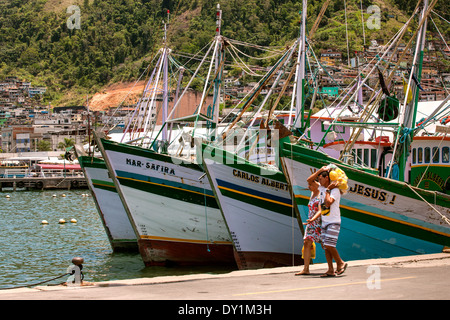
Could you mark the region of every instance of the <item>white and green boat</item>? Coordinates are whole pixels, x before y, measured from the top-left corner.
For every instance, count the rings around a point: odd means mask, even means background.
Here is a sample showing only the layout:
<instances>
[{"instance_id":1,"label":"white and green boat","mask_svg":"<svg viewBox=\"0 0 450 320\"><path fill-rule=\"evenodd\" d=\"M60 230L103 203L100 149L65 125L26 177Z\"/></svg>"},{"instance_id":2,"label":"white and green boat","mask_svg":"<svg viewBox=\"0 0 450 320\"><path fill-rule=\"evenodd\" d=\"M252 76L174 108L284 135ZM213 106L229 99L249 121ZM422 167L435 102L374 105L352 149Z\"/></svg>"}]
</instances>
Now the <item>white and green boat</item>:
<instances>
[{"instance_id":1,"label":"white and green boat","mask_svg":"<svg viewBox=\"0 0 450 320\"><path fill-rule=\"evenodd\" d=\"M201 178L204 173L200 166L193 163L182 163L176 164L171 156L158 153L151 150L102 139L102 151L108 164L114 172L114 180L125 203L139 237L138 240L140 252L146 266L159 265L231 265L235 264L233 256L231 238L227 229L219 208L206 177Z\"/></svg>"},{"instance_id":2,"label":"white and green boat","mask_svg":"<svg viewBox=\"0 0 450 320\"><path fill-rule=\"evenodd\" d=\"M108 175L108 171L105 162L101 159L94 157L85 155L83 156L78 156L78 160L83 170L99 214L112 248L114 252L138 252L137 237L112 180Z\"/></svg>"},{"instance_id":3,"label":"white and green boat","mask_svg":"<svg viewBox=\"0 0 450 320\"><path fill-rule=\"evenodd\" d=\"M238 156L233 153L208 145L203 145L203 164L214 191L232 238L234 246L234 253L237 264L240 269L253 269L269 267L298 265L302 263L301 255L302 243L302 233L300 229L287 182L283 173L274 167L263 167Z\"/></svg>"},{"instance_id":4,"label":"white and green boat","mask_svg":"<svg viewBox=\"0 0 450 320\"><path fill-rule=\"evenodd\" d=\"M241 143L235 144L229 151L229 143L234 140L240 130L233 127L248 108L263 87L277 74L277 79L273 81L272 88L276 86L282 76L290 78L297 68L295 63L291 63L299 44L298 40L285 51L281 58L271 69L260 82L243 106L238 116L224 133L221 140L216 143L202 144L202 161L233 240L235 258L240 269L253 269L269 267L298 265L303 263L301 256L303 243L301 225L297 219L296 209L293 202L285 176L277 167L275 155L272 151L277 148L269 144L276 144L278 138L271 135L271 129L277 132L276 128L269 129L269 120L277 103L273 105L267 119L261 119L260 128L248 128ZM244 143L243 149L238 147ZM265 102L272 89L266 97ZM264 106L263 101L260 108Z\"/></svg>"},{"instance_id":5,"label":"white and green boat","mask_svg":"<svg viewBox=\"0 0 450 320\"><path fill-rule=\"evenodd\" d=\"M146 266L159 265L163 266L176 265L236 265L233 254L231 238L209 183L202 168L189 157L181 157L181 149L173 150L167 147L171 141L169 128L172 124L168 121L189 86L188 84L178 100L176 93L170 115L169 113L169 68L168 63L174 60L169 49L165 46L161 51L161 65L155 76L155 83L151 87L153 91L162 91L159 95L153 94L148 104L161 103L162 126L157 136L151 136L150 145L138 142L133 145L109 141L97 135L96 140L129 217L138 236L139 251ZM215 98L219 89L223 64L223 39L220 33L221 12L218 7L217 23L219 29L204 58L197 68L194 77L209 53L213 52L204 91L196 114L192 116L193 122L202 121L214 122L218 113L218 98L211 105L210 115L206 116L201 112L210 89L214 88ZM215 65L215 76L210 76ZM179 64L175 69L183 69ZM196 131L194 135L201 131L193 127ZM156 101L157 95L161 98Z\"/></svg>"}]
</instances>

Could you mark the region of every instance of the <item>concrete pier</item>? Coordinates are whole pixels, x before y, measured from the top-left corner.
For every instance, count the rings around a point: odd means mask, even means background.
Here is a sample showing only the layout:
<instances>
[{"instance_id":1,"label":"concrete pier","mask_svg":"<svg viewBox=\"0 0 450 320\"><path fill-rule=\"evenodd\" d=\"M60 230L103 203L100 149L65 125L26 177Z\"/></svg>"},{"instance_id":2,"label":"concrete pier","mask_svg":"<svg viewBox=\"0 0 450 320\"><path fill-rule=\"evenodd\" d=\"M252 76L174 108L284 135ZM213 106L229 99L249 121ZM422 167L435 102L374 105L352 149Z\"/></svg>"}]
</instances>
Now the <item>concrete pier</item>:
<instances>
[{"instance_id":1,"label":"concrete pier","mask_svg":"<svg viewBox=\"0 0 450 320\"><path fill-rule=\"evenodd\" d=\"M276 305L273 300L386 300L407 300L411 299L439 300L450 299L450 253L422 255L370 260L348 261L348 269L340 276L324 278L320 277L327 269L326 264L315 264L310 267L311 274L306 276L294 276L303 266L253 270L241 270L219 275L205 274L148 278L99 282L79 287L53 286L40 286L32 288L0 290L0 300L172 300L170 314L187 311L185 302L192 300L203 300L206 307L214 299L212 312L217 317L230 310L222 306L230 305L229 300L268 300L263 304L270 307L271 302ZM196 305L202 304L196 301Z\"/></svg>"}]
</instances>

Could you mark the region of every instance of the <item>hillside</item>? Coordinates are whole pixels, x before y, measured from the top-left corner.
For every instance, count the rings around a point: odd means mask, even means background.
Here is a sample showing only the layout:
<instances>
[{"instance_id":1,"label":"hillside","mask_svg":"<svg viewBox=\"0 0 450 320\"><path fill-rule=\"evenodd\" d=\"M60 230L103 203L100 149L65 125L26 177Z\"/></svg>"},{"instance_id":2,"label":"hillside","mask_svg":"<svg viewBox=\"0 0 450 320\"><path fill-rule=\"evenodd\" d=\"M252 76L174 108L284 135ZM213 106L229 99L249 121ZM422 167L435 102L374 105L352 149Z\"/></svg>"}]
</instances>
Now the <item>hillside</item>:
<instances>
[{"instance_id":1,"label":"hillside","mask_svg":"<svg viewBox=\"0 0 450 320\"><path fill-rule=\"evenodd\" d=\"M95 93L92 97L89 102L90 109L93 111L103 110L107 108L113 108L121 104L125 105L132 104L137 102L144 89L145 85L145 81L140 81L136 83L118 83L106 86L99 92Z\"/></svg>"},{"instance_id":2,"label":"hillside","mask_svg":"<svg viewBox=\"0 0 450 320\"><path fill-rule=\"evenodd\" d=\"M89 96L109 91L110 86L117 83L129 83L137 79L146 67L161 42L163 29L163 20L167 19L167 10L170 10L170 24L168 35L171 47L180 52L195 53L209 42L214 35L216 1L206 0L183 1L178 0L0 0L0 78L13 75L29 80L35 85L42 85L48 88L43 101L54 105L81 104ZM223 24L222 33L227 37L263 46L284 46L298 35L301 1L293 0L250 0L246 1L229 0L220 2L223 13ZM350 52L363 50L363 32L361 22L361 2L366 21L370 16L366 8L374 3L381 8L381 28L377 30L364 29L366 44L373 39L386 41L392 37L414 7L413 1L399 0L346 0ZM331 1L316 34L315 49L332 48L342 51L344 60L347 56L344 1ZM80 8L80 29L68 29L66 21L73 13L66 13L67 6L75 4ZM324 1L308 1L308 26L312 25ZM447 2L441 1L435 9L450 20ZM435 20L446 39L450 38L450 26Z\"/></svg>"}]
</instances>

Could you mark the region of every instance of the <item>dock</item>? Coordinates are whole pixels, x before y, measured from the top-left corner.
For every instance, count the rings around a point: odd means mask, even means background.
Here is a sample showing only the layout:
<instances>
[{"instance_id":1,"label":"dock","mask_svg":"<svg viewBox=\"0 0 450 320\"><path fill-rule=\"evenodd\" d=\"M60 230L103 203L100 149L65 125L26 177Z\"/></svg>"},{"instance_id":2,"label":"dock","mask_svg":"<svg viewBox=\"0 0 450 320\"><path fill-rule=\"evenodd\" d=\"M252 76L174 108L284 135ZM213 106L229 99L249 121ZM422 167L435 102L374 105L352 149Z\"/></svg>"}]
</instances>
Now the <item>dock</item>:
<instances>
[{"instance_id":1,"label":"dock","mask_svg":"<svg viewBox=\"0 0 450 320\"><path fill-rule=\"evenodd\" d=\"M0 191L3 191L4 188L12 188L14 191L18 189L35 190L60 189L65 189L67 190L83 188L88 188L87 181L83 175L79 175L77 176L73 176L43 177L18 177L0 178Z\"/></svg>"},{"instance_id":2,"label":"dock","mask_svg":"<svg viewBox=\"0 0 450 320\"><path fill-rule=\"evenodd\" d=\"M17 189L36 190L59 189L63 189L68 190L82 188L88 188L88 184L86 180L83 172L79 164L54 164L38 163L29 167L18 169L4 167L0 172L0 192L5 188L11 188L15 191Z\"/></svg>"},{"instance_id":3,"label":"dock","mask_svg":"<svg viewBox=\"0 0 450 320\"><path fill-rule=\"evenodd\" d=\"M320 277L327 269L327 265L323 263L310 266L311 274L306 276L294 276L303 266L234 271L224 274L202 274L121 280L90 283L80 287L54 286L39 286L31 288L0 290L0 300L155 300L155 306L160 306L162 300L170 300L164 309L167 316L196 311L209 311L212 318L228 315L257 312L264 310L272 315L283 315L286 311L285 307L293 307L292 311L302 309L299 300L341 300L450 300L450 278L448 274L450 267L450 253L440 253L439 254L419 255L381 259L348 261L348 267L342 275L334 277ZM279 304L277 300L291 300L293 304ZM204 309L190 309L202 305Z\"/></svg>"}]
</instances>

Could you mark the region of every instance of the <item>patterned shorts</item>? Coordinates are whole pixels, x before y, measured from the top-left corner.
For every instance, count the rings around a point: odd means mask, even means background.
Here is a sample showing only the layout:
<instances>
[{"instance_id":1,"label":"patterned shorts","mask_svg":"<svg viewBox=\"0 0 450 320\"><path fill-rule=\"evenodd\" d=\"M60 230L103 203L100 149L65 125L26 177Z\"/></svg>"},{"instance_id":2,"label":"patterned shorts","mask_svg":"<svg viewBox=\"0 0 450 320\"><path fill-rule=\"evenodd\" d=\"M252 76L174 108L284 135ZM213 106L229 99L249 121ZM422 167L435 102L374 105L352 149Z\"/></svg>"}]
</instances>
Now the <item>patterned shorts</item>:
<instances>
[{"instance_id":1,"label":"patterned shorts","mask_svg":"<svg viewBox=\"0 0 450 320\"><path fill-rule=\"evenodd\" d=\"M321 233L322 241L324 246L336 247L336 245L340 230L340 224L330 224L322 228L322 235Z\"/></svg>"}]
</instances>

